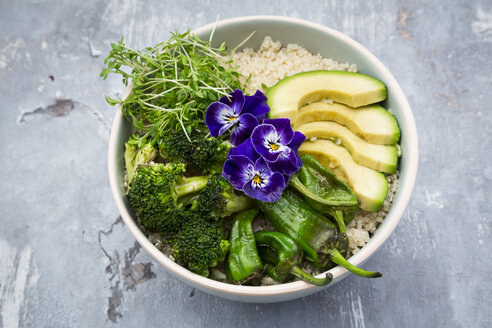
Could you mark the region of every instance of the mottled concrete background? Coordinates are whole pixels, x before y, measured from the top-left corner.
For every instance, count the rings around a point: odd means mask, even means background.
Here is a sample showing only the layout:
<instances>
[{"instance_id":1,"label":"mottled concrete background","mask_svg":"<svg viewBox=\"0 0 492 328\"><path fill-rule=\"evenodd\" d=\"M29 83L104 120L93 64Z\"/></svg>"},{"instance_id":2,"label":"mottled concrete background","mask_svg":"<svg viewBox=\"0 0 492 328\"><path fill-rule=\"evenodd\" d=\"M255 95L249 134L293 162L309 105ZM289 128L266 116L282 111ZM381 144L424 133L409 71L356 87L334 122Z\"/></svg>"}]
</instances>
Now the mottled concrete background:
<instances>
[{"instance_id":1,"label":"mottled concrete background","mask_svg":"<svg viewBox=\"0 0 492 328\"><path fill-rule=\"evenodd\" d=\"M0 327L100 327L104 326L229 327L333 326L354 327L491 327L492 211L492 132L492 4L490 0L458 1L403 1L397 0L361 1L229 1L47 1L43 0L15 1L1 0L0 8ZM386 64L406 93L414 112L420 137L421 156L419 176L410 206L394 233L366 266L383 270L383 279L367 280L352 276L321 293L291 302L263 305L237 303L216 298L192 289L164 270L137 244L120 219L111 195L107 175L107 146L114 109L105 104L103 94L115 95L123 90L118 79L103 81L98 76L110 43L123 35L129 44L137 48L167 39L169 30L194 28L214 21L218 13L223 18L260 14L280 15L308 19L344 32L363 44Z\"/></svg>"}]
</instances>

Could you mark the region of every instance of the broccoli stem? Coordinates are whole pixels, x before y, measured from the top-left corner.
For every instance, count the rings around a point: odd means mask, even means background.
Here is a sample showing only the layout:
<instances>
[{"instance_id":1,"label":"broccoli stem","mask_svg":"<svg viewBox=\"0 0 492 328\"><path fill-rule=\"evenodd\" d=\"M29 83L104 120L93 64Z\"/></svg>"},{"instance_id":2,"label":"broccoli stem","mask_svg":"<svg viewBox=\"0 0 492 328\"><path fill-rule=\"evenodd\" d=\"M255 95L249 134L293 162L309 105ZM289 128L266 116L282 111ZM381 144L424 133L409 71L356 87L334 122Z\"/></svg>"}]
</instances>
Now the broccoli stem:
<instances>
[{"instance_id":1,"label":"broccoli stem","mask_svg":"<svg viewBox=\"0 0 492 328\"><path fill-rule=\"evenodd\" d=\"M235 194L231 194L227 193L227 194L223 196L227 199L227 202L226 207L224 211L220 216L225 217L237 212L240 212L250 208L254 207L255 205L254 201L250 198L249 197L239 196Z\"/></svg>"},{"instance_id":2,"label":"broccoli stem","mask_svg":"<svg viewBox=\"0 0 492 328\"><path fill-rule=\"evenodd\" d=\"M208 177L204 176L193 176L195 177L183 178L180 182L180 183L175 186L175 188L176 194L178 198L189 194L195 193L204 189L207 184L208 180Z\"/></svg>"}]
</instances>

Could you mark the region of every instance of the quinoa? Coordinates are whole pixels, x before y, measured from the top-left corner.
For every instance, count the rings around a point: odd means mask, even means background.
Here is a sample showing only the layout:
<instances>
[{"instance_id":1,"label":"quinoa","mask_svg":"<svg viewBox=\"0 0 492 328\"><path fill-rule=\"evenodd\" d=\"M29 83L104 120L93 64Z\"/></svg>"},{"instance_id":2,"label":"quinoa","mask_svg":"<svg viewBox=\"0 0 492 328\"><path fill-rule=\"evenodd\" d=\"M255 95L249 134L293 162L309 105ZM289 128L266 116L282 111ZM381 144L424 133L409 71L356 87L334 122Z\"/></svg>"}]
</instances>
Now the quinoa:
<instances>
[{"instance_id":1,"label":"quinoa","mask_svg":"<svg viewBox=\"0 0 492 328\"><path fill-rule=\"evenodd\" d=\"M288 44L284 49L279 41L273 41L271 37L266 36L263 41L258 51L248 48L231 55L232 64L242 76L240 80L246 87L246 93L250 94L254 94L257 89L264 91L262 85L269 87L274 85L283 78L301 72L317 70L340 70L352 72L357 72L357 65L346 63L340 63L332 59L323 58L320 54L314 55L305 49L295 44ZM247 79L251 75L250 79L247 83ZM325 100L327 103L331 100Z\"/></svg>"},{"instance_id":2,"label":"quinoa","mask_svg":"<svg viewBox=\"0 0 492 328\"><path fill-rule=\"evenodd\" d=\"M359 208L354 220L348 224L346 232L349 240L349 248L348 257L358 252L369 240L371 235L372 235L388 213L395 195L398 188L398 181L399 171L392 175L385 175L388 182L388 193L379 212L368 212Z\"/></svg>"}]
</instances>

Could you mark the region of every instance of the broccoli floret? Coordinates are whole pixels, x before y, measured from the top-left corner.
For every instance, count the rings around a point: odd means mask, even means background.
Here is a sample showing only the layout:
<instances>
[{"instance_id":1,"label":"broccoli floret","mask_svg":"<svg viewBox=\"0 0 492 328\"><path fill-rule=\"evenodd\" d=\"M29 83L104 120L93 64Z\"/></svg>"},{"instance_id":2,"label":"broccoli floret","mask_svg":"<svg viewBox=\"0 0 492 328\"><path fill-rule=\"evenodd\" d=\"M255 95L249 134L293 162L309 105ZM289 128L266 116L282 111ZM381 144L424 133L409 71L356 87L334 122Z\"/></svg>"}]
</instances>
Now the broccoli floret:
<instances>
[{"instance_id":1,"label":"broccoli floret","mask_svg":"<svg viewBox=\"0 0 492 328\"><path fill-rule=\"evenodd\" d=\"M188 204L191 196L206 187L208 179L204 176L193 177L187 178L183 177L185 170L185 164L179 164L169 163L167 164L156 163L148 166L140 166L137 170L129 186L128 197L130 204L135 212L137 218L147 230L166 233L177 232L186 216L183 206Z\"/></svg>"},{"instance_id":2,"label":"broccoli floret","mask_svg":"<svg viewBox=\"0 0 492 328\"><path fill-rule=\"evenodd\" d=\"M173 254L178 262L192 271L207 277L209 268L216 266L219 261L223 261L230 245L225 237L221 218L255 205L248 197L236 195L233 188L228 181L219 176L208 177L204 176L184 177L185 169L185 164L181 163L155 163L150 165L142 165L137 169L130 185L128 196L130 204L134 210L137 218L143 227L150 231L163 233L172 246Z\"/></svg>"},{"instance_id":3,"label":"broccoli floret","mask_svg":"<svg viewBox=\"0 0 492 328\"><path fill-rule=\"evenodd\" d=\"M232 186L225 178L218 176L214 176L209 179L206 187L200 192L200 196L197 201L197 208L203 212L203 215L213 215L219 218L227 217L232 214L252 207L254 203L251 198L235 194Z\"/></svg>"},{"instance_id":4,"label":"broccoli floret","mask_svg":"<svg viewBox=\"0 0 492 328\"><path fill-rule=\"evenodd\" d=\"M138 166L144 164L148 163L154 159L157 154L157 150L150 142L146 141L135 135L132 135L129 140L125 144L125 153L124 155L126 168L127 170L128 183L130 183Z\"/></svg>"},{"instance_id":5,"label":"broccoli floret","mask_svg":"<svg viewBox=\"0 0 492 328\"><path fill-rule=\"evenodd\" d=\"M191 271L204 276L208 276L210 267L216 266L218 262L223 261L229 249L229 243L224 234L222 226L220 222L212 222L203 217L198 211L192 209L188 211L188 219L183 225L176 235L171 238L173 255L178 263L189 268Z\"/></svg>"},{"instance_id":6,"label":"broccoli floret","mask_svg":"<svg viewBox=\"0 0 492 328\"><path fill-rule=\"evenodd\" d=\"M193 130L188 135L192 142L190 142L182 129L181 129L162 137L159 143L159 149L162 157L174 162L179 162L191 165L202 174L212 174L222 172L224 162L226 161L229 150L232 146L229 142L224 142L222 137L206 137L207 133L198 129Z\"/></svg>"},{"instance_id":7,"label":"broccoli floret","mask_svg":"<svg viewBox=\"0 0 492 328\"><path fill-rule=\"evenodd\" d=\"M246 209L254 205L253 201L249 198L234 194L234 190L228 181L219 176L214 176L208 179L207 185L199 194L198 198L193 201L193 205L186 213L187 217L182 227L172 239L173 255L179 263L186 266L192 271L201 275L208 276L209 268L216 266L218 262L223 261L229 248L229 242L225 238L220 218L230 215L235 212Z\"/></svg>"}]
</instances>

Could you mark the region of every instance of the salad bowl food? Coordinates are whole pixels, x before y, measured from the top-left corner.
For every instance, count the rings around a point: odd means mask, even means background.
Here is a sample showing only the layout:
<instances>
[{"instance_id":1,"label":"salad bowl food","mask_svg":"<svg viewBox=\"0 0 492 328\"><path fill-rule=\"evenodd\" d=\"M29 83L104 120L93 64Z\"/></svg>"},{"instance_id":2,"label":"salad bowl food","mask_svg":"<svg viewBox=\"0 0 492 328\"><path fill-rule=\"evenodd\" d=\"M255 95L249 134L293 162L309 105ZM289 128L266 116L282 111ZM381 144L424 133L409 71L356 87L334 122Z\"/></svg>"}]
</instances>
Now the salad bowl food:
<instances>
[{"instance_id":1,"label":"salad bowl food","mask_svg":"<svg viewBox=\"0 0 492 328\"><path fill-rule=\"evenodd\" d=\"M262 47L278 47L270 40L279 41L285 46L292 44L291 48L302 47L310 52L335 61L356 65L358 72L381 81L385 86L384 101L380 104L391 112L400 128L395 142L399 139L399 159L394 163L385 164L388 172L394 173L398 170L398 185L391 197L392 203L388 207L383 220L370 231L370 239L354 251L348 261L358 267L371 257L393 231L404 212L410 199L416 178L418 162L418 147L416 126L407 100L396 80L382 63L365 48L347 36L330 28L302 20L282 17L266 16L255 16L224 20L197 29L192 32L203 40L212 39L212 45L218 46L223 42L230 47L240 45L237 51L247 48L258 49ZM113 123L109 145L108 164L111 189L118 209L126 225L137 240L154 258L158 262L186 283L212 295L238 301L264 303L291 300L317 292L330 285L320 287L303 281L295 281L272 285L251 286L231 284L211 279L195 273L180 265L168 257L152 243L137 222L134 212L128 201L125 176L125 145L131 134L131 124L118 109ZM280 112L288 105L286 94L267 92L279 105L270 100L269 106ZM340 281L350 273L340 265L330 269L328 274L334 278L331 284ZM355 190L360 202L362 197L367 210L379 209L383 205L370 199L366 200L363 191ZM330 129L330 125L312 126L310 130L305 126L303 133ZM364 102L368 96L364 94L358 98L347 100L340 94L340 102ZM333 103L330 99L314 99L311 94L310 100L303 99L304 103L321 101ZM250 94L263 86L252 79L252 90L247 90ZM335 148L331 142L325 140L319 144ZM271 73L266 72L265 80L275 75L275 67ZM310 154L310 148L301 146L300 151ZM311 141L319 148L316 138L312 136ZM353 71L355 66L347 66L345 70ZM293 89L301 88L293 82ZM131 92L130 86L123 98ZM268 87L276 83L269 80ZM292 99L290 103L298 101L297 97ZM328 84L331 76L325 78ZM356 149L352 147L351 152L355 153ZM248 53L244 58L249 61ZM339 142L343 142L338 139L331 139ZM334 102L338 102L335 94ZM318 276L323 277L327 272Z\"/></svg>"}]
</instances>

